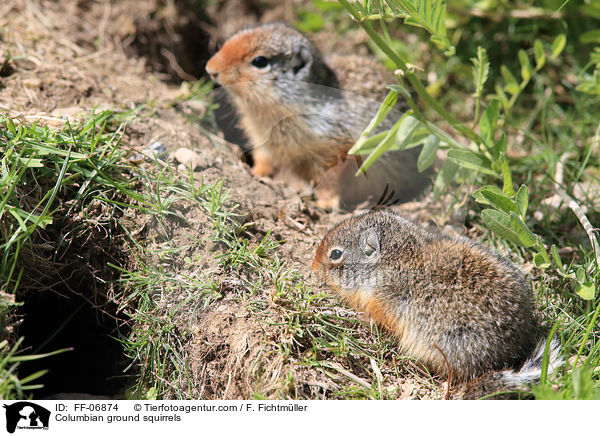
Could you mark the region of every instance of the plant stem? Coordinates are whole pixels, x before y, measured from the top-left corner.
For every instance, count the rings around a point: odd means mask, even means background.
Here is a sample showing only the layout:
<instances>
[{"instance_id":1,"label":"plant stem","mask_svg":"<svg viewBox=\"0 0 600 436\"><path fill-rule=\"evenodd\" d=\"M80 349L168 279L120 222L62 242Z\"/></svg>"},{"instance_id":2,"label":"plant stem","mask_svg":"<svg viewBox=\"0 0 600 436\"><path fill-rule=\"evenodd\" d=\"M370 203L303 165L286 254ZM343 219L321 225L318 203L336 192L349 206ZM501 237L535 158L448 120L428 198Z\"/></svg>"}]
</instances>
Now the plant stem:
<instances>
[{"instance_id":1,"label":"plant stem","mask_svg":"<svg viewBox=\"0 0 600 436\"><path fill-rule=\"evenodd\" d=\"M459 122L452 114L444 109L429 93L425 87L411 69L407 66L407 62L394 49L390 47L376 31L370 21L364 19L356 9L346 0L338 0L341 5L346 9L364 30L376 45L395 63L396 67L404 72L404 76L411 84L413 88L422 100L431 107L445 120L455 129L464 136L478 144L482 141L475 132Z\"/></svg>"}]
</instances>

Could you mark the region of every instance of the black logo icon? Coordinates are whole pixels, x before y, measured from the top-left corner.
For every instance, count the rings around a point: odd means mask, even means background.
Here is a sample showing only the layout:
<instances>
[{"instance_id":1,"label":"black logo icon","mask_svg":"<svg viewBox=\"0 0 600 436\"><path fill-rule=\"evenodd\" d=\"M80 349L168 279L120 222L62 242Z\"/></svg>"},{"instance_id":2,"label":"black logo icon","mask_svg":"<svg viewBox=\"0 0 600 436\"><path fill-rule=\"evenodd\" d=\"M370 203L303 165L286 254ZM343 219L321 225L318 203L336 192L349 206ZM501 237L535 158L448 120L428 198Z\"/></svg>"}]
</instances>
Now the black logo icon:
<instances>
[{"instance_id":1,"label":"black logo icon","mask_svg":"<svg viewBox=\"0 0 600 436\"><path fill-rule=\"evenodd\" d=\"M45 408L30 402L22 401L7 405L2 405L6 410L6 426L8 433L13 433L17 427L20 429L48 429L49 421L51 412Z\"/></svg>"}]
</instances>

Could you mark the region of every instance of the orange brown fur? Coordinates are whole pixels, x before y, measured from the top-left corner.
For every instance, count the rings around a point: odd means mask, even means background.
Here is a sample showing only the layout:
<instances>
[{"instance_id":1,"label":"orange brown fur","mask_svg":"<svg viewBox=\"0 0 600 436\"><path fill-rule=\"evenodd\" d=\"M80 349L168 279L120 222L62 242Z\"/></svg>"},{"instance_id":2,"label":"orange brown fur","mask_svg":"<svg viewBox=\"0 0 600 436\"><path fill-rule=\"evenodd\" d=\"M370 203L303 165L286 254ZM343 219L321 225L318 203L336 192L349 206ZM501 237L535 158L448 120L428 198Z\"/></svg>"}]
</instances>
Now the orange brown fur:
<instances>
[{"instance_id":1,"label":"orange brown fur","mask_svg":"<svg viewBox=\"0 0 600 436\"><path fill-rule=\"evenodd\" d=\"M240 34L227 41L217 54L212 57L208 62L206 68L209 70L222 75L220 81L223 85L227 85L235 83L239 81L248 81L256 79L256 74L254 77L248 74L248 70L241 70L237 67L246 63L256 50L256 46L260 42L250 34Z\"/></svg>"},{"instance_id":2,"label":"orange brown fur","mask_svg":"<svg viewBox=\"0 0 600 436\"><path fill-rule=\"evenodd\" d=\"M526 380L535 380L541 371L540 345L546 343L534 314L532 300L526 279L516 266L482 246L464 238L453 238L422 227L389 209L381 209L345 220L329 231L318 248L312 266L326 284L351 306L367 315L393 333L404 351L440 374L450 373L454 381L465 382L481 377L479 381L467 384L461 398L473 398L480 393L496 391L500 386L521 389ZM561 360L554 352L554 363Z\"/></svg>"}]
</instances>

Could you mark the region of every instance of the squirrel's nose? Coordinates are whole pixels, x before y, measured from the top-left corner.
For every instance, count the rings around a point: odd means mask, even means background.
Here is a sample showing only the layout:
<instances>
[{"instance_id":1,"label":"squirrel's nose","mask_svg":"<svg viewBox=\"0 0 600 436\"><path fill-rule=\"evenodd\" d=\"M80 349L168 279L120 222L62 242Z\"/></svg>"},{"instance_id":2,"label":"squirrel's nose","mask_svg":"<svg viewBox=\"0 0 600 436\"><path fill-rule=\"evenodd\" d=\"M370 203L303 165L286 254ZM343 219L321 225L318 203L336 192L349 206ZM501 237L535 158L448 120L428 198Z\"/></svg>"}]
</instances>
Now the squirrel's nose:
<instances>
[{"instance_id":1,"label":"squirrel's nose","mask_svg":"<svg viewBox=\"0 0 600 436\"><path fill-rule=\"evenodd\" d=\"M321 243L318 248L315 257L311 266L312 271L314 271L318 270L323 262L324 250L324 245L325 244Z\"/></svg>"},{"instance_id":2,"label":"squirrel's nose","mask_svg":"<svg viewBox=\"0 0 600 436\"><path fill-rule=\"evenodd\" d=\"M210 61L206 66L205 70L214 81L218 81L219 72L218 71L215 67L210 64Z\"/></svg>"}]
</instances>

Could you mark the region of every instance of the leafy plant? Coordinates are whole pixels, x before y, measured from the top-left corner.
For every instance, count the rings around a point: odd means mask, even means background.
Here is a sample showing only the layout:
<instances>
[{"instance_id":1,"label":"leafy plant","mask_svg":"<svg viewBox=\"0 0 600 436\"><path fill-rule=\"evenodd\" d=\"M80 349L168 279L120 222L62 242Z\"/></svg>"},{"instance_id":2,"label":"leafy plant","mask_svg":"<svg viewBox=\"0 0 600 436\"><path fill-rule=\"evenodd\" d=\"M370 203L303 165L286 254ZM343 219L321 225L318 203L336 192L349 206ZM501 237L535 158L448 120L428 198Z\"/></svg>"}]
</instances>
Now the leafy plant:
<instances>
[{"instance_id":1,"label":"leafy plant","mask_svg":"<svg viewBox=\"0 0 600 436\"><path fill-rule=\"evenodd\" d=\"M596 47L590 57L590 62L581 70L579 83L576 89L580 91L588 94L600 96L600 47ZM588 72L592 66L593 68L591 74Z\"/></svg>"},{"instance_id":2,"label":"leafy plant","mask_svg":"<svg viewBox=\"0 0 600 436\"><path fill-rule=\"evenodd\" d=\"M501 131L499 121L506 117L527 85L549 60L556 60L565 48L566 36L562 33L555 37L549 50L539 38L533 42L533 64L525 50L519 50L518 57L521 67L521 79L517 80L511 71L502 64L500 69L504 85L496 84L496 94L489 96L489 102L484 112L480 116L480 108L485 96L484 89L489 76L490 65L486 49L478 46L476 56L471 58L475 93L475 109L473 129L457 121L453 115L431 96L407 59L393 48L375 29L373 23L384 19L395 18L403 19L405 24L426 29L431 35L431 40L445 50L446 56L452 56L455 52L446 33L445 20L446 6L440 1L378 1L352 2L339 1L368 34L373 41L396 65L399 84L389 85L390 92L377 113L351 150L351 154L369 154L358 171L363 172L377 159L388 150L398 150L423 145L418 161L420 172L432 165L438 149L447 150L447 160L454 164L445 164L439 171L435 187L438 194L455 175L457 166L503 180L502 190L493 185L487 185L477 190L473 195L480 204L492 207L482 211L482 219L489 228L500 236L517 245L537 248L536 265L549 266L550 259L541 239L530 230L526 222L529 197L528 186L522 185L515 191L507 157L508 141L506 133ZM400 94L406 99L411 109L399 119L389 131L370 136L374 129L388 114ZM416 105L411 95L402 84L406 79L424 104L449 124L464 142L453 138L435 123Z\"/></svg>"},{"instance_id":3,"label":"leafy plant","mask_svg":"<svg viewBox=\"0 0 600 436\"><path fill-rule=\"evenodd\" d=\"M572 317L563 327L569 334L564 346L576 353L575 370L564 379L564 389L557 394L579 398L597 398L597 389L593 389L598 356L598 311L600 307L597 289L600 278L600 250L594 228L563 178L565 162L573 166L573 184L579 181L587 167L598 164L597 152L600 141L597 112L591 110L599 101L586 99L585 106L572 105L579 118L572 121L578 126L593 127L597 134L590 136L582 164L571 161L565 145L573 141L572 133L552 127L552 122L546 119L554 84L553 77L563 74L556 70L564 63L563 54L574 51L567 36L574 34L563 27L529 41L514 50L514 60L496 64L490 54L495 42L482 40L475 45L472 39L464 46L472 50L457 54L453 45L459 40L448 33L445 21L449 13L443 1L374 1L354 2L338 0L355 21L363 28L379 51L392 63L398 83L389 85L390 93L350 152L368 155L359 171L363 171L387 151L422 146L418 160L420 172L432 165L439 150L444 152L445 160L438 171L433 193L439 196L452 181L465 178L465 171L478 174L467 180L479 185L472 195L481 208L480 219L487 228L518 252L530 254L536 267L545 274L553 274L578 297ZM462 115L469 123L461 122L443 99L436 99L425 85L420 73L389 36L390 20L403 20L405 25L419 27L428 33L431 41L443 52L442 63L464 73L470 69L472 80L473 111ZM564 263L559 255L560 239L550 228L535 227L531 215L543 216L540 195L554 191L553 199L568 207L587 234L592 248L580 248L579 262ZM494 17L497 22L516 22L515 16L539 16L553 21L554 11L532 7L511 12L508 5L497 11L472 2L463 2L454 6L453 16L474 14ZM594 97L600 95L600 50L596 48L578 75L577 90ZM512 159L510 147L518 134L546 152L545 161L556 173L540 175L533 158ZM388 132L371 133L386 116L400 95L406 100L410 108ZM596 33L588 32L590 21L581 25L580 40L591 40ZM532 189L534 178L542 179L546 185L543 194ZM457 27L455 33L469 35L467 18L459 21L465 28ZM568 91L574 103L582 101L570 81ZM561 117L565 106L554 103L554 116ZM541 118L539 134L531 132L532 122ZM540 397L553 397L543 386L535 393ZM552 144L551 133L560 135L560 144ZM576 367L580 357L587 369ZM586 10L589 15L598 12L590 6ZM514 183L516 170L522 181ZM414 94L419 97L420 107L415 103ZM548 243L548 236L556 240ZM470 59L470 66L463 59ZM380 23L381 31L375 29Z\"/></svg>"}]
</instances>

